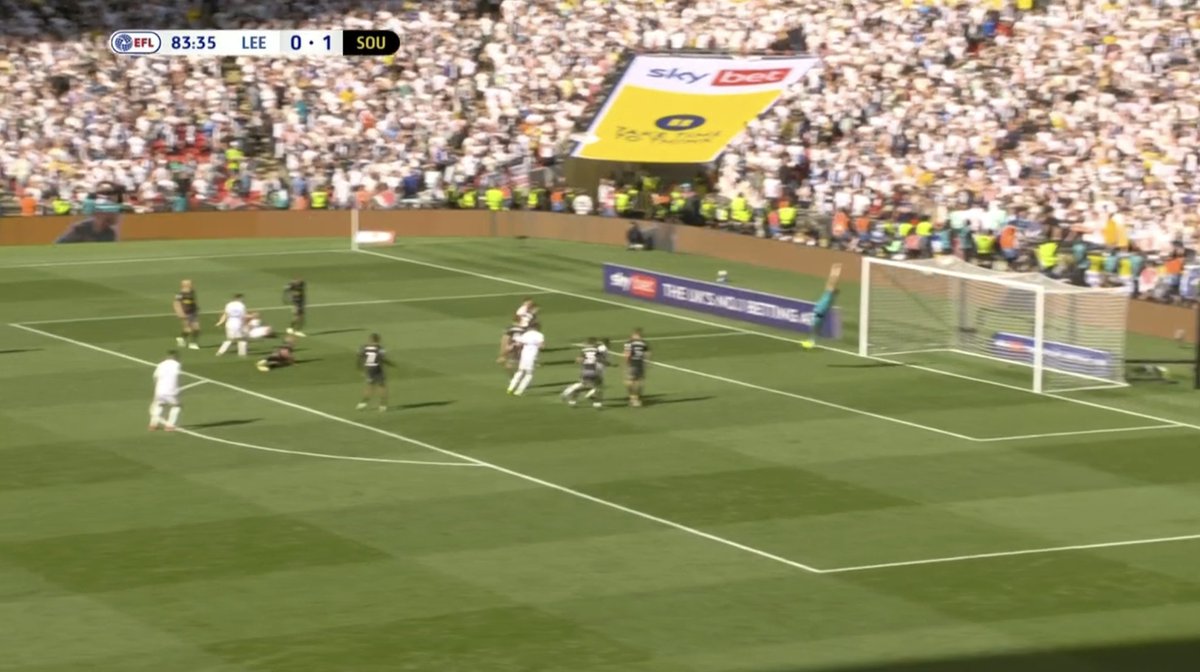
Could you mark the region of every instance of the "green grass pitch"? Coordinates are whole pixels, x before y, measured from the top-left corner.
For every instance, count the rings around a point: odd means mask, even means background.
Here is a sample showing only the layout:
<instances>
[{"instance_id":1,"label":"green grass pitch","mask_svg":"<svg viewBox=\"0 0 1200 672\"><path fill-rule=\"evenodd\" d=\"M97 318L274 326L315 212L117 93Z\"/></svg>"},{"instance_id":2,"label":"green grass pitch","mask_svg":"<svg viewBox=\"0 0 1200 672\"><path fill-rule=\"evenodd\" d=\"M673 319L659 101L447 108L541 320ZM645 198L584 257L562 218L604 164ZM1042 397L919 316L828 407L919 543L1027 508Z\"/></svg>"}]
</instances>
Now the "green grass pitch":
<instances>
[{"instance_id":1,"label":"green grass pitch","mask_svg":"<svg viewBox=\"0 0 1200 672\"><path fill-rule=\"evenodd\" d=\"M602 295L599 263L611 260L707 280L723 267L738 286L814 298L823 280L681 255L637 253L547 241L418 241L352 254L341 240L129 244L0 250L0 672L527 672L725 672L1189 669L1200 652L1200 398L1180 385L1151 384L1061 396L1033 395L1020 369L981 370L978 362L924 362L964 378L849 355L856 331L857 287L844 288L847 339L807 353L789 335ZM310 282L310 321L296 367L264 374L237 357L214 358L216 310L237 290L277 328L287 327L280 289L297 272ZM557 393L576 378L573 343L594 334L619 339L642 326L658 360L649 371L646 408L626 409L615 370L605 410L565 407ZM195 279L205 317L205 350L185 351L184 434L146 432L151 367L175 341L170 299L182 277ZM505 322L525 294L541 303L549 348L527 397L506 397L507 374L493 362ZM361 386L354 353L371 331L380 332L393 360L391 412L355 412ZM1175 344L1133 339L1131 356L1178 355Z\"/></svg>"}]
</instances>

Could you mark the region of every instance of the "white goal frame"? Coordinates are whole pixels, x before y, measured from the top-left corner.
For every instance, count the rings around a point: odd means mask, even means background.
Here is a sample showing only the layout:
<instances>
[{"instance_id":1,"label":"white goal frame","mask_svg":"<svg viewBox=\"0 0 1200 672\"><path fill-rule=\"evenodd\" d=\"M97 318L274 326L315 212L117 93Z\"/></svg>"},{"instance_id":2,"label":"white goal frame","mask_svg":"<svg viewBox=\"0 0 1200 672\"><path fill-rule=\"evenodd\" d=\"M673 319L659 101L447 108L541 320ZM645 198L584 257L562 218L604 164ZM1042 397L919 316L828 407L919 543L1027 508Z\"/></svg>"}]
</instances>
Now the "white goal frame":
<instances>
[{"instance_id":1,"label":"white goal frame","mask_svg":"<svg viewBox=\"0 0 1200 672\"><path fill-rule=\"evenodd\" d=\"M931 265L864 256L862 260L858 354L864 358L879 359L914 354L943 352L990 360L1007 365L1032 368L1031 391L1038 394L1046 393L1046 373L1078 378L1087 384L1052 390L1062 392L1125 387L1129 383L1072 371L1066 371L1046 366L1046 317L1047 295L1069 294L1118 295L1128 301L1122 289L1093 289L1064 285L1059 289L1055 287L1057 283L1041 277L1034 278L1032 274L993 274L981 268L979 273L972 273ZM1018 290L1032 294L1033 298L1031 361L1027 362L966 350L949 343L944 348L936 347L892 352L873 350L871 346L871 332L872 272L875 267L893 267L912 273L950 277L972 282ZM1124 345L1123 339L1120 352L1111 353L1118 364L1113 366L1123 373ZM1122 315L1121 330L1126 329L1126 315Z\"/></svg>"}]
</instances>

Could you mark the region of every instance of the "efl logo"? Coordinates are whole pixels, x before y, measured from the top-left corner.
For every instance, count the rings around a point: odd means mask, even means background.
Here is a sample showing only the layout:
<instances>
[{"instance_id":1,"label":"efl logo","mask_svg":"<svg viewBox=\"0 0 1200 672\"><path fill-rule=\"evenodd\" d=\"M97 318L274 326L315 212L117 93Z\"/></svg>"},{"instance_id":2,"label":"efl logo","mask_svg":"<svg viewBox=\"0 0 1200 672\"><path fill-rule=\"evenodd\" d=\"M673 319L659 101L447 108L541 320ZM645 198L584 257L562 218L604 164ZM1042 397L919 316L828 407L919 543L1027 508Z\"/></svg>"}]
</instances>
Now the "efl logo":
<instances>
[{"instance_id":1,"label":"efl logo","mask_svg":"<svg viewBox=\"0 0 1200 672\"><path fill-rule=\"evenodd\" d=\"M706 118L696 115L667 115L656 120L655 125L661 130L676 132L690 130L700 127L706 123Z\"/></svg>"},{"instance_id":2,"label":"efl logo","mask_svg":"<svg viewBox=\"0 0 1200 672\"><path fill-rule=\"evenodd\" d=\"M110 47L115 54L150 54L157 53L161 47L162 40L156 33L147 31L122 31L113 34L110 38Z\"/></svg>"},{"instance_id":3,"label":"efl logo","mask_svg":"<svg viewBox=\"0 0 1200 672\"><path fill-rule=\"evenodd\" d=\"M635 296L652 299L657 298L658 292L658 281L655 277L637 274L634 274L631 279L631 284L630 293Z\"/></svg>"},{"instance_id":4,"label":"efl logo","mask_svg":"<svg viewBox=\"0 0 1200 672\"><path fill-rule=\"evenodd\" d=\"M784 81L790 73L791 68L775 68L777 69L753 70L725 70L719 71L713 81L711 86L745 86L778 83Z\"/></svg>"}]
</instances>

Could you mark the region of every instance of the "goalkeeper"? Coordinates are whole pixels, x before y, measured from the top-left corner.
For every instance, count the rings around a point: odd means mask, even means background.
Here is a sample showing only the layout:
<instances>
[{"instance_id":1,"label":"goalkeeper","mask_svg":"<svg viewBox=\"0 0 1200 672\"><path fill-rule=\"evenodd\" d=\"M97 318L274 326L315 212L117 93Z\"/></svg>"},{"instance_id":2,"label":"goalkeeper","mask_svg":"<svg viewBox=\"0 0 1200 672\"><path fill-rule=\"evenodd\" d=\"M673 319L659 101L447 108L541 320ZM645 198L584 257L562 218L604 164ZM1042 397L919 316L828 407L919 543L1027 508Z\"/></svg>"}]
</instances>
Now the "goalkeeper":
<instances>
[{"instance_id":1,"label":"goalkeeper","mask_svg":"<svg viewBox=\"0 0 1200 672\"><path fill-rule=\"evenodd\" d=\"M815 347L817 337L836 299L838 291L837 287L842 268L842 263L835 263L831 268L823 293L817 302L813 312L814 316L811 335L809 339L801 342L802 347L807 350Z\"/></svg>"}]
</instances>

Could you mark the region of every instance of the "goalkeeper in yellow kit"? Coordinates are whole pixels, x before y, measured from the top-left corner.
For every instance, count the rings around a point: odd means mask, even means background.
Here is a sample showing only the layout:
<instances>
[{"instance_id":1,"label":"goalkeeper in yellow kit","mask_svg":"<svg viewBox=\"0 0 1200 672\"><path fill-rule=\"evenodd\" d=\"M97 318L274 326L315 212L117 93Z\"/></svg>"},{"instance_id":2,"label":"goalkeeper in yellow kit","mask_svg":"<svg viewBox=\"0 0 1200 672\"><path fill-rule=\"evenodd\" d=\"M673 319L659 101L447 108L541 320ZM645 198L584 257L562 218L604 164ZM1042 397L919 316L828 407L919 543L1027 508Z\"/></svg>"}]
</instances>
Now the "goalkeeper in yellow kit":
<instances>
[{"instance_id":1,"label":"goalkeeper in yellow kit","mask_svg":"<svg viewBox=\"0 0 1200 672\"><path fill-rule=\"evenodd\" d=\"M838 294L837 287L842 268L842 263L835 263L832 267L826 283L824 291L814 308L814 317L810 339L801 342L802 347L807 350L815 347L817 337L829 313L832 309Z\"/></svg>"}]
</instances>

